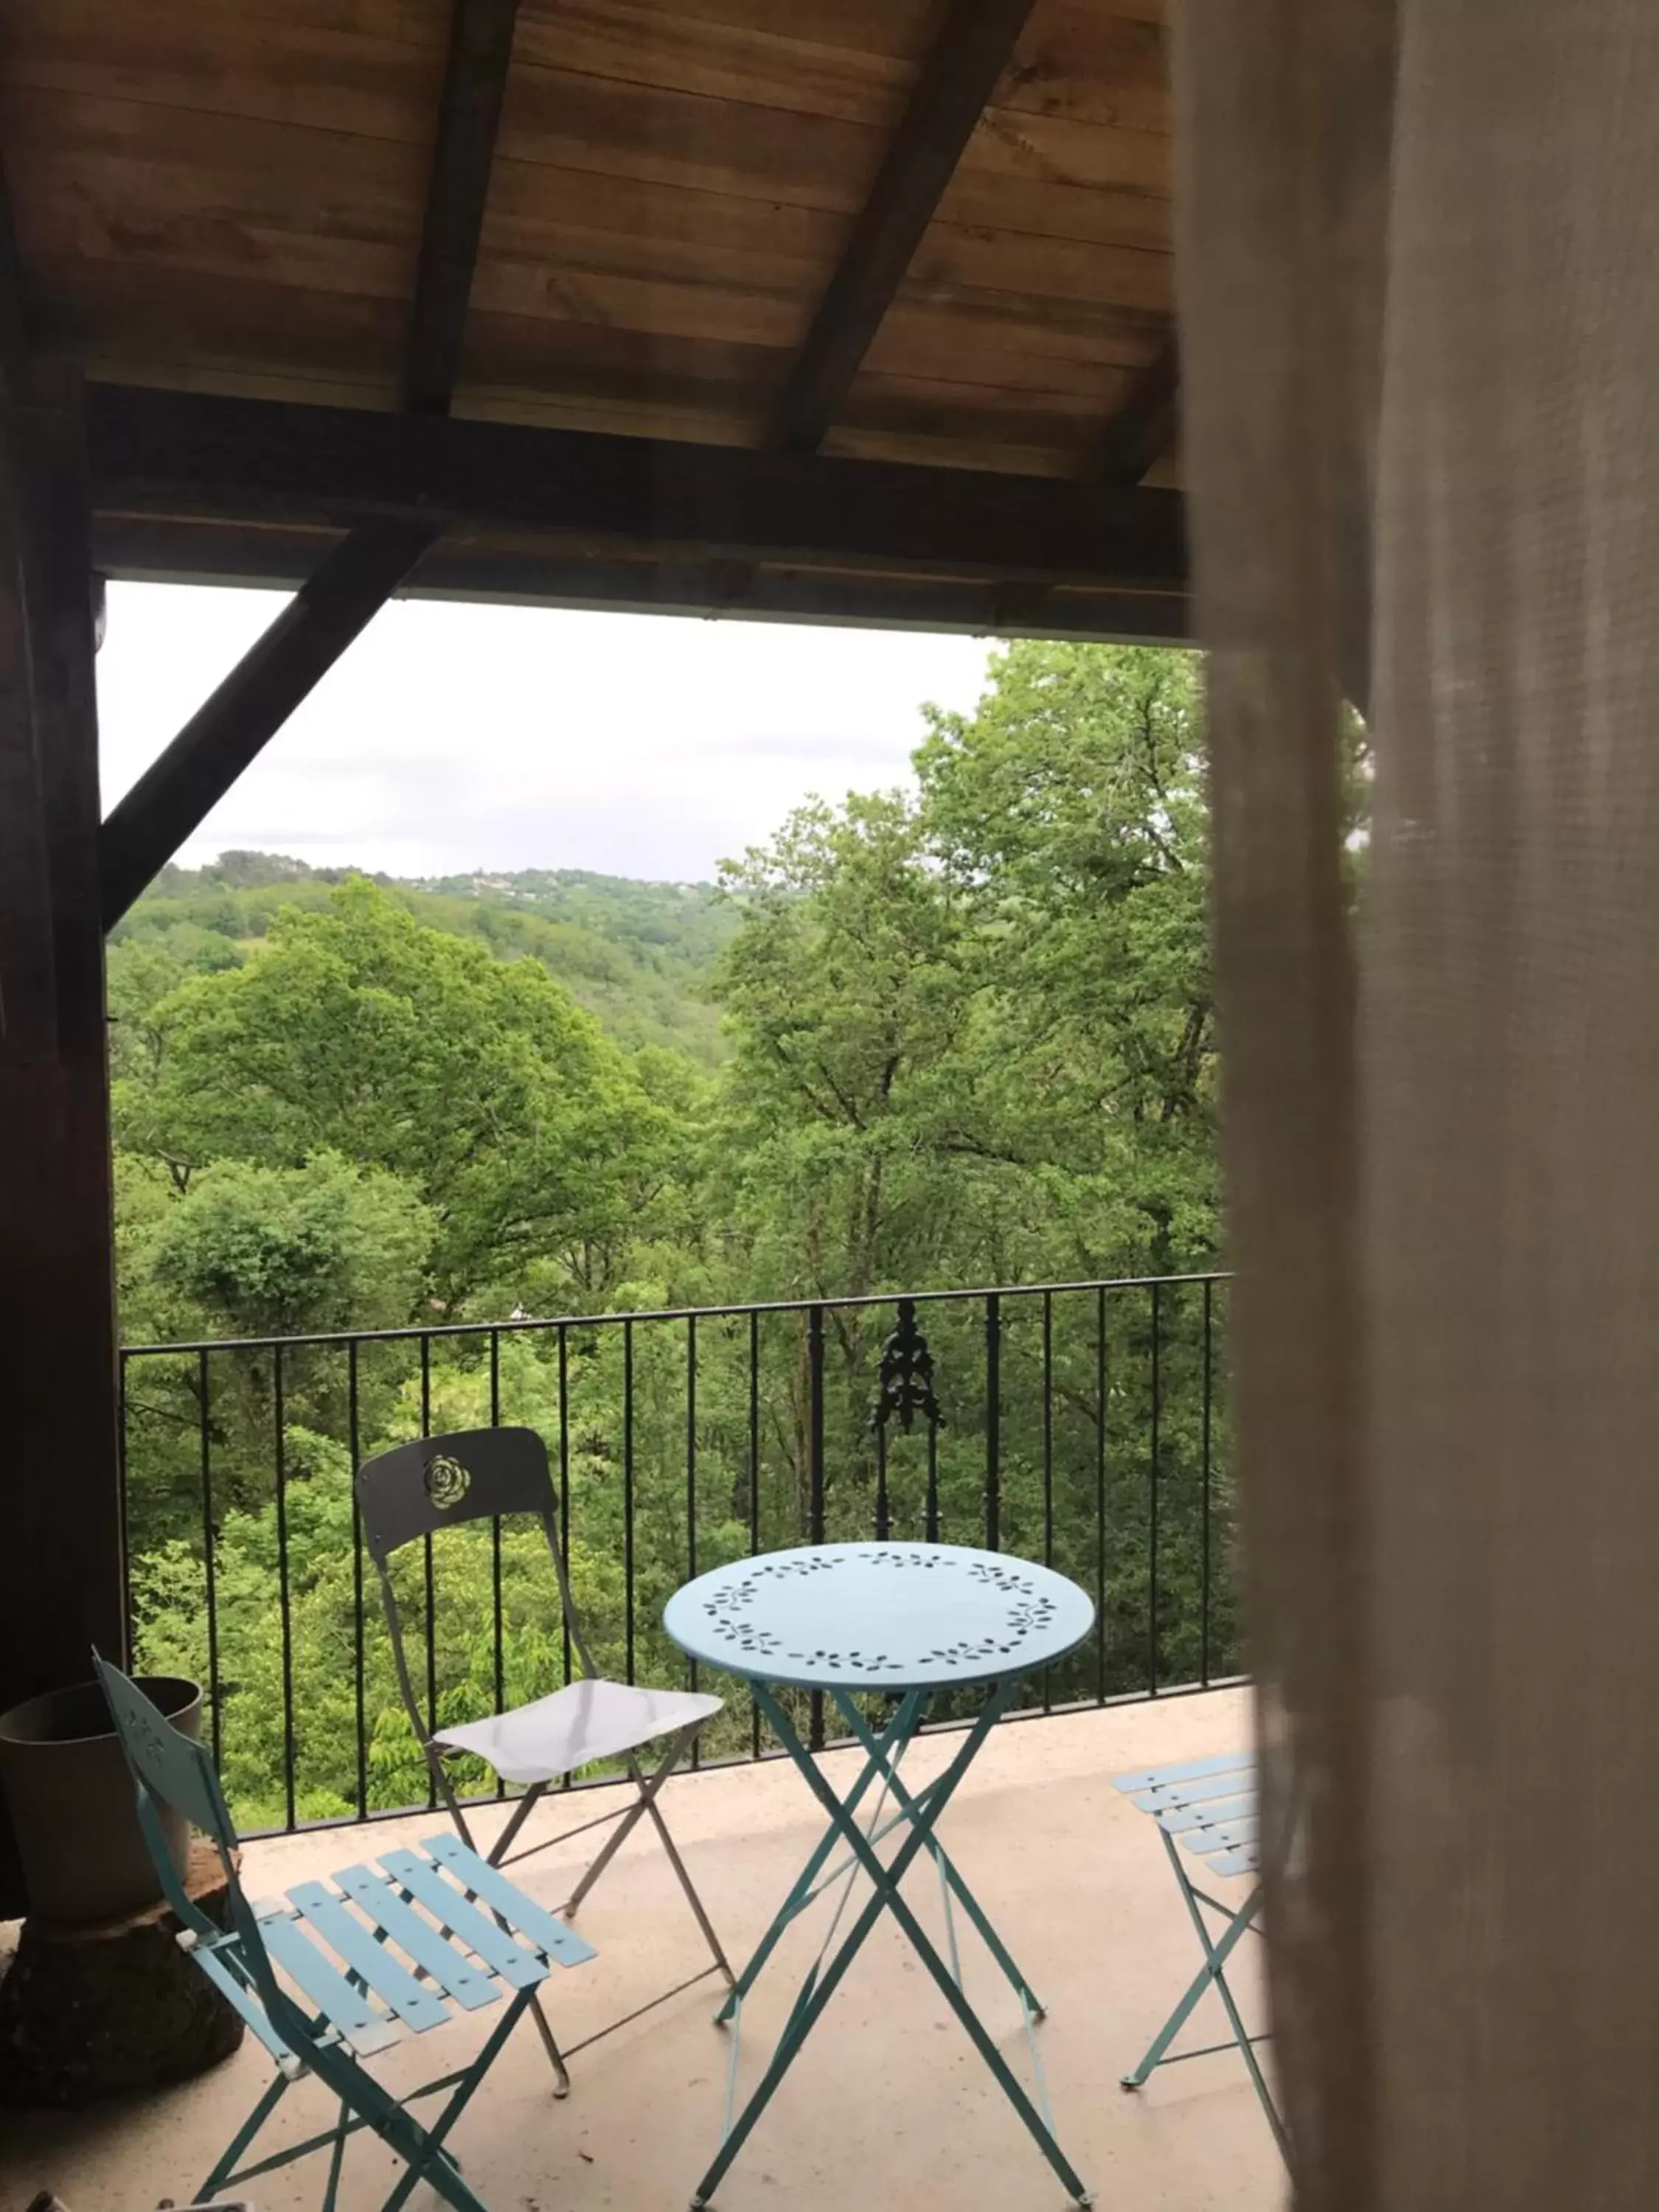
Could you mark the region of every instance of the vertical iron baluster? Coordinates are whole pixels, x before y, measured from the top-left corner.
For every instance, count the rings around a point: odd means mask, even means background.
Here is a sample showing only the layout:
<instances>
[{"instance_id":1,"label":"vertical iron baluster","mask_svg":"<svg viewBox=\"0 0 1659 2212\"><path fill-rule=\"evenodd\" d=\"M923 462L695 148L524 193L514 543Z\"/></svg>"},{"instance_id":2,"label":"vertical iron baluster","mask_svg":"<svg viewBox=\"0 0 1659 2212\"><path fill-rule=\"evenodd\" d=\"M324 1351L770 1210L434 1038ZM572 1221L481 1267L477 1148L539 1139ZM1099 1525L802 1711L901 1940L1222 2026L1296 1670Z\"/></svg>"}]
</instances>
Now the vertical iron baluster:
<instances>
[{"instance_id":1,"label":"vertical iron baluster","mask_svg":"<svg viewBox=\"0 0 1659 2212\"><path fill-rule=\"evenodd\" d=\"M361 1820L368 1820L368 1797L363 1555L361 1511L356 1489L356 1478L361 1461L359 1341L354 1338L348 1344L348 1389L349 1447L352 1486L354 1639L354 1692L356 1731L356 1779L357 1817Z\"/></svg>"},{"instance_id":2,"label":"vertical iron baluster","mask_svg":"<svg viewBox=\"0 0 1659 2212\"><path fill-rule=\"evenodd\" d=\"M877 1541L886 1541L890 1533L890 1508L888 1486L887 1443L885 1423L878 1426L876 1433L878 1464L877 1491L875 1506L874 1533Z\"/></svg>"},{"instance_id":3,"label":"vertical iron baluster","mask_svg":"<svg viewBox=\"0 0 1659 2212\"><path fill-rule=\"evenodd\" d=\"M1054 1563L1053 1335L1053 1293L1045 1290L1042 1295L1042 1425L1041 1439L1044 1565L1051 1569ZM1044 1667L1042 1680L1043 1709L1047 1713L1052 1707L1052 1668Z\"/></svg>"},{"instance_id":4,"label":"vertical iron baluster","mask_svg":"<svg viewBox=\"0 0 1659 2212\"><path fill-rule=\"evenodd\" d=\"M1207 1689L1211 1675L1212 1479L1212 1279L1204 1283L1203 1319L1201 1469L1200 1680Z\"/></svg>"},{"instance_id":5,"label":"vertical iron baluster","mask_svg":"<svg viewBox=\"0 0 1659 2212\"><path fill-rule=\"evenodd\" d=\"M808 1310L809 1383L809 1542L817 1547L825 1540L823 1378L824 1375L823 1305L814 1303ZM823 1693L814 1692L811 1696L810 1715L810 1747L814 1750L823 1749L824 1741Z\"/></svg>"},{"instance_id":6,"label":"vertical iron baluster","mask_svg":"<svg viewBox=\"0 0 1659 2212\"><path fill-rule=\"evenodd\" d=\"M1149 1448L1149 1504L1147 1694L1156 1697L1158 1688L1158 1605L1159 1498L1161 1444L1161 1303L1159 1285L1154 1282L1151 1289L1151 1381L1152 1396Z\"/></svg>"},{"instance_id":7,"label":"vertical iron baluster","mask_svg":"<svg viewBox=\"0 0 1659 2212\"><path fill-rule=\"evenodd\" d=\"M279 1591L282 1685L283 1691L284 1795L286 1829L292 1831L296 1825L295 1753L289 1537L287 1516L284 1401L282 1345L273 1346L273 1409L275 1457L275 1486Z\"/></svg>"},{"instance_id":8,"label":"vertical iron baluster","mask_svg":"<svg viewBox=\"0 0 1659 2212\"><path fill-rule=\"evenodd\" d=\"M1000 1385L1001 1323L1000 1296L992 1292L986 1298L986 1455L985 1502L986 1547L994 1552L1000 1548Z\"/></svg>"},{"instance_id":9,"label":"vertical iron baluster","mask_svg":"<svg viewBox=\"0 0 1659 2212\"><path fill-rule=\"evenodd\" d=\"M760 1407L758 1366L759 1335L759 1312L751 1309L749 1319L749 1556L757 1556L760 1547L760 1505L759 1468ZM759 1708L750 1690L752 1755L757 1759L761 1754L761 1725Z\"/></svg>"},{"instance_id":10,"label":"vertical iron baluster","mask_svg":"<svg viewBox=\"0 0 1659 2212\"><path fill-rule=\"evenodd\" d=\"M491 1521L491 1560L493 1626L493 1684L495 1709L499 1713L505 1709L502 1570L502 1545L501 1516L494 1516ZM494 1328L489 1331L490 1424L493 1428L501 1426L500 1330ZM506 1780L498 1773L496 1787L497 1799L504 1799L507 1790Z\"/></svg>"},{"instance_id":11,"label":"vertical iron baluster","mask_svg":"<svg viewBox=\"0 0 1659 2212\"><path fill-rule=\"evenodd\" d=\"M433 1537L428 1530L423 1540L427 1723L428 1738L435 1734L437 1724L437 1689L435 1640L435 1585ZM430 1436L430 1339L423 1334L420 1340L421 1419L422 1438ZM436 1810L437 1798L435 1778L428 1777L428 1810Z\"/></svg>"},{"instance_id":12,"label":"vertical iron baluster","mask_svg":"<svg viewBox=\"0 0 1659 2212\"><path fill-rule=\"evenodd\" d=\"M568 1588L570 1550L570 1499L568 1332L562 1323L557 1331L560 1493L559 1499L559 1544L566 1584ZM566 1686L572 1680L572 1644L568 1619L562 1621L563 1677ZM562 1778L559 1787L568 1792L574 1785L572 1772L567 1771Z\"/></svg>"},{"instance_id":13,"label":"vertical iron baluster","mask_svg":"<svg viewBox=\"0 0 1659 2212\"><path fill-rule=\"evenodd\" d=\"M198 1349L198 1413L205 1601L208 1648L208 1691L210 1710L210 1741L216 1768L222 1764L222 1745L216 1595L216 1532L213 1497L210 1418L210 1353L205 1345Z\"/></svg>"},{"instance_id":14,"label":"vertical iron baluster","mask_svg":"<svg viewBox=\"0 0 1659 2212\"><path fill-rule=\"evenodd\" d=\"M696 1320L695 1313L687 1317L686 1474L687 1580L694 1579L697 1572L696 1468L696 1400L697 1360ZM693 1692L698 1689L698 1666L695 1658L689 1659L689 1684ZM693 1738L690 1763L694 1769L700 1764L698 1739Z\"/></svg>"},{"instance_id":15,"label":"vertical iron baluster","mask_svg":"<svg viewBox=\"0 0 1659 2212\"><path fill-rule=\"evenodd\" d=\"M940 1522L938 1458L938 1420L929 1419L927 1429L927 1480L926 1509L926 1540L930 1542L940 1541Z\"/></svg>"},{"instance_id":16,"label":"vertical iron baluster","mask_svg":"<svg viewBox=\"0 0 1659 2212\"><path fill-rule=\"evenodd\" d=\"M623 1322L624 1387L623 1391L624 1559L625 1597L626 1681L633 1685L635 1671L634 1393L634 1340L632 1319Z\"/></svg>"},{"instance_id":17,"label":"vertical iron baluster","mask_svg":"<svg viewBox=\"0 0 1659 2212\"><path fill-rule=\"evenodd\" d=\"M1103 1285L1097 1290L1096 1377L1097 1436L1096 1464L1096 1617L1097 1701L1103 1705L1106 1693L1106 1480L1107 1462L1107 1293Z\"/></svg>"}]
</instances>

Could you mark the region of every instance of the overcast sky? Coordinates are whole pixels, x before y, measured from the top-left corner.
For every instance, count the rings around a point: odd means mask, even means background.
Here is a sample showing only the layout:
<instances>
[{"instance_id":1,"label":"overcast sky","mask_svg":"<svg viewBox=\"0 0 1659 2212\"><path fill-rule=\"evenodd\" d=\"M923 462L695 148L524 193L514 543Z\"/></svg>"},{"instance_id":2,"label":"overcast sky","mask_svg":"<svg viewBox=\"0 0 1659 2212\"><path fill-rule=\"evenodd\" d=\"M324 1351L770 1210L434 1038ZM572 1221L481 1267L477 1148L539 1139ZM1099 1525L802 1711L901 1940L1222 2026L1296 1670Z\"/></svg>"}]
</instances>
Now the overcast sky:
<instances>
[{"instance_id":1,"label":"overcast sky","mask_svg":"<svg viewBox=\"0 0 1659 2212\"><path fill-rule=\"evenodd\" d=\"M406 876L544 866L681 881L710 878L720 860L767 838L796 803L906 781L924 701L971 709L983 686L988 645L959 637L398 601L383 610L179 856L192 866L234 847L281 852L319 865L354 864ZM277 611L281 599L270 592L113 584L98 669L104 809L106 812Z\"/></svg>"}]
</instances>

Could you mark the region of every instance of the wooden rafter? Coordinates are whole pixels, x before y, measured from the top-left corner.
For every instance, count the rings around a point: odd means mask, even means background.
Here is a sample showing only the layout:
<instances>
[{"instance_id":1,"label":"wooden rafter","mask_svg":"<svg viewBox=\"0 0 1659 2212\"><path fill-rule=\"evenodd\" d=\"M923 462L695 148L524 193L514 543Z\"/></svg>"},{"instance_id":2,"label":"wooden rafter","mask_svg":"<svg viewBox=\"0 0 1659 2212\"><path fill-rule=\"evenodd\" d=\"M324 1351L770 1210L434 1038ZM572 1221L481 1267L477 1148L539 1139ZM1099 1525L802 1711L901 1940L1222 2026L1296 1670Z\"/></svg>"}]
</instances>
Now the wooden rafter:
<instances>
[{"instance_id":1,"label":"wooden rafter","mask_svg":"<svg viewBox=\"0 0 1659 2212\"><path fill-rule=\"evenodd\" d=\"M1032 0L954 0L769 421L766 443L779 451L815 452L846 396L1030 15Z\"/></svg>"},{"instance_id":2,"label":"wooden rafter","mask_svg":"<svg viewBox=\"0 0 1659 2212\"><path fill-rule=\"evenodd\" d=\"M101 906L105 929L111 928L417 565L441 532L441 521L413 514L368 521L329 552L292 600L104 823L100 845ZM404 404L420 416L447 416L456 379L513 37L518 0L457 0L430 178L404 376Z\"/></svg>"},{"instance_id":3,"label":"wooden rafter","mask_svg":"<svg viewBox=\"0 0 1659 2212\"><path fill-rule=\"evenodd\" d=\"M570 550L621 549L951 576L1181 592L1187 581L1182 502L1175 492L1102 489L1079 482L848 459L771 453L487 422L376 414L349 409L107 386L88 393L88 432L96 512L101 515L346 525L373 516L489 534L556 533Z\"/></svg>"},{"instance_id":4,"label":"wooden rafter","mask_svg":"<svg viewBox=\"0 0 1659 2212\"><path fill-rule=\"evenodd\" d=\"M442 104L429 184L404 384L404 405L416 412L447 414L459 370L468 302L473 281L515 24L518 0L456 0Z\"/></svg>"},{"instance_id":5,"label":"wooden rafter","mask_svg":"<svg viewBox=\"0 0 1659 2212\"><path fill-rule=\"evenodd\" d=\"M1091 455L1084 475L1089 482L1127 489L1139 485L1149 470L1171 449L1177 432L1180 375L1178 346L1173 335L1146 372L1134 392L1108 422Z\"/></svg>"}]
</instances>

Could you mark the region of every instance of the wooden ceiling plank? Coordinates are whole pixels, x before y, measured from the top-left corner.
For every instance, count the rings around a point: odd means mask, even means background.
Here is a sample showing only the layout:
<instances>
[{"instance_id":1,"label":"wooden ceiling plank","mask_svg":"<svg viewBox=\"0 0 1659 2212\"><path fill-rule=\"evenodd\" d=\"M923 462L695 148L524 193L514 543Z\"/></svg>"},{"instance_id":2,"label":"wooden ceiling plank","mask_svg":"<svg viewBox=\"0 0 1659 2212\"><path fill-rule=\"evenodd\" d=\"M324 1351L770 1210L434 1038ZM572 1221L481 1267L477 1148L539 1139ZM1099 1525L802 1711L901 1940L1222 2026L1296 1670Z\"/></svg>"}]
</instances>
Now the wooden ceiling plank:
<instances>
[{"instance_id":1,"label":"wooden ceiling plank","mask_svg":"<svg viewBox=\"0 0 1659 2212\"><path fill-rule=\"evenodd\" d=\"M1110 366L1144 367L1156 353L1168 326L1165 319L1060 301L1029 298L957 287L936 289L919 297L902 289L870 357L872 365L889 366L889 333L896 331L923 343L985 348L989 352L1018 352L1038 361L1048 358Z\"/></svg>"},{"instance_id":2,"label":"wooden ceiling plank","mask_svg":"<svg viewBox=\"0 0 1659 2212\"><path fill-rule=\"evenodd\" d=\"M1071 185L1045 177L962 169L952 180L939 208L939 220L995 234L1071 240L1082 243L1173 250L1173 205L1169 191L1131 185Z\"/></svg>"},{"instance_id":3,"label":"wooden ceiling plank","mask_svg":"<svg viewBox=\"0 0 1659 2212\"><path fill-rule=\"evenodd\" d=\"M1168 54L1162 27L1109 12L1091 0L1038 0L997 99L1005 108L1117 127L1168 132L1172 126Z\"/></svg>"},{"instance_id":4,"label":"wooden ceiling plank","mask_svg":"<svg viewBox=\"0 0 1659 2212\"><path fill-rule=\"evenodd\" d=\"M441 76L441 58L418 46L358 35L347 30L248 18L236 6L194 10L173 7L112 8L104 0L33 0L25 15L9 0L0 27L0 77L12 102L47 92L118 99L152 109L218 115L419 145L427 142Z\"/></svg>"},{"instance_id":5,"label":"wooden ceiling plank","mask_svg":"<svg viewBox=\"0 0 1659 2212\"><path fill-rule=\"evenodd\" d=\"M661 184L650 179L602 175L595 172L521 161L498 152L481 251L483 264L497 251L529 256L544 252L556 232L572 226L653 246L666 263L684 252L715 252L794 260L811 272L815 296L838 255L846 234L845 217L836 211L792 203Z\"/></svg>"},{"instance_id":6,"label":"wooden ceiling plank","mask_svg":"<svg viewBox=\"0 0 1659 2212\"><path fill-rule=\"evenodd\" d=\"M1112 493L1073 483L569 433L498 423L296 406L99 386L88 394L95 505L102 514L206 514L239 521L386 517L447 527L554 531L577 541L695 548L700 557L851 562L890 568L1183 590L1186 557L1180 497L1162 492Z\"/></svg>"},{"instance_id":7,"label":"wooden ceiling plank","mask_svg":"<svg viewBox=\"0 0 1659 2212\"><path fill-rule=\"evenodd\" d=\"M1090 454L1085 472L1089 482L1122 488L1137 487L1152 466L1167 455L1176 441L1178 426L1180 368L1177 342L1172 334L1127 399L1111 415Z\"/></svg>"},{"instance_id":8,"label":"wooden ceiling plank","mask_svg":"<svg viewBox=\"0 0 1659 2212\"><path fill-rule=\"evenodd\" d=\"M512 70L500 149L504 159L769 201L780 201L848 215L857 212L866 181L878 167L887 134L866 125L595 77L520 62Z\"/></svg>"},{"instance_id":9,"label":"wooden ceiling plank","mask_svg":"<svg viewBox=\"0 0 1659 2212\"><path fill-rule=\"evenodd\" d=\"M1124 187L1173 197L1172 138L1167 133L1119 128L1004 106L994 100L963 155L963 170L997 178L1021 178L1092 189Z\"/></svg>"},{"instance_id":10,"label":"wooden ceiling plank","mask_svg":"<svg viewBox=\"0 0 1659 2212\"><path fill-rule=\"evenodd\" d=\"M952 0L946 17L773 413L768 441L781 451L811 452L822 441L902 281L1030 14L1031 0Z\"/></svg>"},{"instance_id":11,"label":"wooden ceiling plank","mask_svg":"<svg viewBox=\"0 0 1659 2212\"><path fill-rule=\"evenodd\" d=\"M1174 308L1174 265L1171 253L1051 240L1029 240L979 234L935 223L920 246L904 281L905 295L915 299L957 289L1013 298L1047 298L1085 308L1091 307L1167 317Z\"/></svg>"},{"instance_id":12,"label":"wooden ceiling plank","mask_svg":"<svg viewBox=\"0 0 1659 2212\"><path fill-rule=\"evenodd\" d=\"M915 71L929 46L938 16L938 0L657 0L658 11L732 32L787 35L793 42L896 61ZM527 0L526 21L554 40L565 15L567 0Z\"/></svg>"},{"instance_id":13,"label":"wooden ceiling plank","mask_svg":"<svg viewBox=\"0 0 1659 2212\"><path fill-rule=\"evenodd\" d=\"M404 404L414 412L447 414L458 381L467 316L514 40L518 0L456 0L418 265L404 385Z\"/></svg>"},{"instance_id":14,"label":"wooden ceiling plank","mask_svg":"<svg viewBox=\"0 0 1659 2212\"><path fill-rule=\"evenodd\" d=\"M521 61L599 78L836 118L890 131L898 120L915 67L906 57L814 40L806 28L798 33L789 10L775 8L768 24L720 22L696 10L639 3L641 0L561 0L552 11L524 10L518 52Z\"/></svg>"}]
</instances>

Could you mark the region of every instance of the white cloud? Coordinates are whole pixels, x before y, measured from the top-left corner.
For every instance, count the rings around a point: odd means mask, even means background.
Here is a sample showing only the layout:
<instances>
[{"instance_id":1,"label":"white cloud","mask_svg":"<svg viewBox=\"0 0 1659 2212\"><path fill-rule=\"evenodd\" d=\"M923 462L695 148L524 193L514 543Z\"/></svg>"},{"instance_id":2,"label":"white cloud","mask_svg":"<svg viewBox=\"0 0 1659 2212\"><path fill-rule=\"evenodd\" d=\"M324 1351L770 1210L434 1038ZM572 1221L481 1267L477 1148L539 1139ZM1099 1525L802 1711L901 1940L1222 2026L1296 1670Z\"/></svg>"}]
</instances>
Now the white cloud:
<instances>
[{"instance_id":1,"label":"white cloud","mask_svg":"<svg viewBox=\"0 0 1659 2212\"><path fill-rule=\"evenodd\" d=\"M282 851L323 866L349 861L403 875L543 866L690 880L710 876L719 860L767 837L803 798L903 783L922 731L921 702L969 708L981 691L988 646L969 638L399 601L382 611L180 855L192 864L234 847ZM270 592L114 585L98 669L105 809L114 803L272 618L281 602Z\"/></svg>"}]
</instances>

